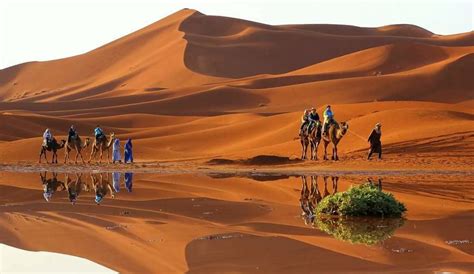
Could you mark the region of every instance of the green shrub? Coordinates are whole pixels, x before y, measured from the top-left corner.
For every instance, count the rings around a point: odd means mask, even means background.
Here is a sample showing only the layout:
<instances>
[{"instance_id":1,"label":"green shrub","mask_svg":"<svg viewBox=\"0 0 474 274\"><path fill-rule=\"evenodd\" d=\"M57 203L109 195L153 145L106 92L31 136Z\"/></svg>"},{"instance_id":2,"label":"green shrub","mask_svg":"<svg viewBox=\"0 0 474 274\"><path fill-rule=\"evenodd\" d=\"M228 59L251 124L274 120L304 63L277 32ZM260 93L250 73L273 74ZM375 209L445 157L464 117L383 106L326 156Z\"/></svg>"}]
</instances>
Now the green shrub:
<instances>
[{"instance_id":1,"label":"green shrub","mask_svg":"<svg viewBox=\"0 0 474 274\"><path fill-rule=\"evenodd\" d=\"M401 227L404 223L404 219L400 218L371 218L349 217L342 217L327 216L316 218L315 223L319 229L331 235L337 239L355 244L373 245L378 243L391 237L397 228Z\"/></svg>"},{"instance_id":2,"label":"green shrub","mask_svg":"<svg viewBox=\"0 0 474 274\"><path fill-rule=\"evenodd\" d=\"M363 184L363 185L352 187L346 191L337 193L331 196L325 197L318 205L316 209L316 215L324 214L346 216L368 216L391 217L401 217L406 210L404 204L396 200L392 194L381 191L375 186L371 184Z\"/></svg>"}]
</instances>

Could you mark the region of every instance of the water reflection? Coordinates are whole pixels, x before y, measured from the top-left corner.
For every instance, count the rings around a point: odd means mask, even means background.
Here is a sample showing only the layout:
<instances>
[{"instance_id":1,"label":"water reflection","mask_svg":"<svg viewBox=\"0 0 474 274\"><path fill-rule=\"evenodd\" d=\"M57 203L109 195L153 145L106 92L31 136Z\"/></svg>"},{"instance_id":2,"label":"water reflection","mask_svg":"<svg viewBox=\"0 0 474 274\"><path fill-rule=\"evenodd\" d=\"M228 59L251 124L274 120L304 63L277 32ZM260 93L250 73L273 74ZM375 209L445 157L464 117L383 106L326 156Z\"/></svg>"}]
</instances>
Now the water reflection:
<instances>
[{"instance_id":1,"label":"water reflection","mask_svg":"<svg viewBox=\"0 0 474 274\"><path fill-rule=\"evenodd\" d=\"M392 236L396 229L400 227L404 224L404 219L400 218L370 218L327 216L317 216L315 212L318 205L324 198L335 194L338 190L338 185L339 177L335 176L323 176L324 187L322 191L318 187L318 176L310 176L310 184L308 184L308 176L301 176L302 183L300 197L300 205L302 212L301 216L305 224L316 227L337 239L355 244L373 245L385 240ZM377 187L379 191L382 191L382 179L378 178L376 183L372 178L367 178L366 182ZM332 182L332 192L328 187Z\"/></svg>"},{"instance_id":2,"label":"water reflection","mask_svg":"<svg viewBox=\"0 0 474 274\"><path fill-rule=\"evenodd\" d=\"M77 202L81 193L85 192L93 194L93 201L99 205L106 197L115 198L116 193L120 192L122 175L120 172L106 173L92 173L88 176L89 180L83 178L83 173L69 174L64 174L64 181L58 179L58 174L53 172L49 177L47 172L40 173L40 178L43 188L43 197L48 202L52 200L56 192L66 192L69 201L73 206ZM133 173L128 172L123 175L123 183L128 192L132 192L133 180Z\"/></svg>"},{"instance_id":3,"label":"water reflection","mask_svg":"<svg viewBox=\"0 0 474 274\"><path fill-rule=\"evenodd\" d=\"M66 174L66 182L65 184L68 194L69 201L74 205L76 202L78 197L82 190L85 186L82 181L82 174L75 174L75 179L71 181L69 174Z\"/></svg>"},{"instance_id":4,"label":"water reflection","mask_svg":"<svg viewBox=\"0 0 474 274\"><path fill-rule=\"evenodd\" d=\"M340 217L325 216L316 218L315 221L316 226L321 230L331 235L337 239L355 244L374 245L389 238L394 234L395 230L402 226L404 223L404 218L366 218L354 217L350 218Z\"/></svg>"},{"instance_id":5,"label":"water reflection","mask_svg":"<svg viewBox=\"0 0 474 274\"><path fill-rule=\"evenodd\" d=\"M48 202L52 199L54 193L58 191L58 190L61 191L66 189L64 182L58 180L57 175L57 173L52 173L52 178L47 179L47 174L45 171L44 174L40 173L41 182L43 186L43 191L44 189L43 195L44 199Z\"/></svg>"},{"instance_id":6,"label":"water reflection","mask_svg":"<svg viewBox=\"0 0 474 274\"><path fill-rule=\"evenodd\" d=\"M310 176L311 184L309 187L308 184L307 176L301 176L302 182L301 194L300 199L300 204L302 211L302 217L306 225L307 224L312 224L316 216L315 211L316 207L321 200L325 197L336 193L339 177L335 176L331 176L332 186L333 190L331 194L328 189L328 182L329 176L323 176L324 186L323 194L320 191L318 185L318 176Z\"/></svg>"}]
</instances>

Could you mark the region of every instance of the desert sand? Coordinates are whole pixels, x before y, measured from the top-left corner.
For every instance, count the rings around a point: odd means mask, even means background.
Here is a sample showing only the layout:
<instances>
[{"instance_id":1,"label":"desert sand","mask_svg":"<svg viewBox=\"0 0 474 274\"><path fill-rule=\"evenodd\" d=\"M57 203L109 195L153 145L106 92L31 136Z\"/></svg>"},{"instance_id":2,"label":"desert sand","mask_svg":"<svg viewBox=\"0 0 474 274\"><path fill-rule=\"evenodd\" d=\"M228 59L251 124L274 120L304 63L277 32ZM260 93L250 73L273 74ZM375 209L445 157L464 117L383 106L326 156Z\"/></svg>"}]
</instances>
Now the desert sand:
<instances>
[{"instance_id":1,"label":"desert sand","mask_svg":"<svg viewBox=\"0 0 474 274\"><path fill-rule=\"evenodd\" d=\"M0 218L1 242L25 249L54 251L87 258L121 272L150 272L158 266L162 272L257 271L275 272L274 261L285 261L288 272L306 271L317 268L322 271L348 271L338 263L342 261L354 271L399 271L472 270L472 244L464 251L444 243L448 240L470 238L466 224L472 226L472 180L463 178L440 180L412 185L407 191L403 183L393 183L392 188L409 207L408 224L395 237L414 250L424 250L437 264L424 264L421 257L400 255L394 258L391 247L384 251L343 244L318 230L307 228L297 215L300 179L291 178L266 186L244 178L213 180L204 174L244 174L261 172L268 175L313 173L392 175L473 175L474 158L474 32L443 36L412 25L394 25L371 28L340 25L293 25L273 26L238 19L205 15L195 10L183 9L140 30L84 54L58 60L26 63L0 70L0 169L14 171L55 170L73 172L128 170L163 173L159 175L144 175L133 201L122 195L119 200L108 199L108 206L96 206L91 201L71 207L64 199L46 204L41 198L41 188L35 174L11 175L19 185L11 185L12 179L1 178L3 204ZM70 125L75 125L81 137L91 137L97 123L108 133L114 132L120 140L133 139L135 164L131 165L60 165L37 164L44 129L49 127L58 140L64 139ZM340 161L323 161L321 145L317 161L298 161L302 151L297 137L302 110L315 106L320 114L327 104L331 104L336 120L349 122L350 130L339 144ZM382 123L383 160L366 161L367 137L376 122ZM238 233L227 241L207 241L200 238L223 233ZM194 205L194 199L209 210L188 211ZM201 216L210 210L227 211L218 216ZM256 255L271 251L271 261ZM413 230L421 225L426 238ZM63 149L58 151L60 163L65 158ZM247 254L247 262L234 254ZM43 236L55 234L54 242ZM125 211L133 212L131 217L121 215ZM207 251L214 255L207 257L201 257ZM113 233L103 227L113 226ZM89 146L83 156L89 157ZM299 262L296 268L289 261ZM131 226L126 229L115 224Z\"/></svg>"},{"instance_id":2,"label":"desert sand","mask_svg":"<svg viewBox=\"0 0 474 274\"><path fill-rule=\"evenodd\" d=\"M215 158L246 159L261 155L273 155L294 158L300 157L300 144L296 137L302 110L315 105L320 113L327 103L333 106L336 120L349 122L350 132L340 143L341 160L350 165L359 165L367 148L366 137L376 122L382 122L385 157L396 165L407 168L426 167L464 168L473 164L474 126L474 81L470 74L474 67L474 32L442 37L413 25L396 25L373 28L333 25L299 25L271 26L237 19L204 15L194 10L184 9L140 30L85 54L58 60L20 64L0 71L0 163L33 163L37 161L42 132L49 127L60 140L73 123L82 137L92 136L92 129L99 123L108 133L114 131L120 139L133 138L135 143L135 158L137 162L198 160L203 162ZM60 149L59 157L62 161L64 152ZM373 165L362 161L364 167Z\"/></svg>"}]
</instances>

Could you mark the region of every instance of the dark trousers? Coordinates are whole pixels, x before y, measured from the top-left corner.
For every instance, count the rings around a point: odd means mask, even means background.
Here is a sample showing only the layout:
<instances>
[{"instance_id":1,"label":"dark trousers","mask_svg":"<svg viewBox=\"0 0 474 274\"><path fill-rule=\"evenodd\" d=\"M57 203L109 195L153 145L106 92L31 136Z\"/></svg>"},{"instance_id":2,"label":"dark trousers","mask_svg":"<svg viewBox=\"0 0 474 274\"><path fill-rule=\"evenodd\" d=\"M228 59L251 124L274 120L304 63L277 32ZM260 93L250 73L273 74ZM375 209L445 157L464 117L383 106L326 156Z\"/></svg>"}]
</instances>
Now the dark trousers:
<instances>
[{"instance_id":1,"label":"dark trousers","mask_svg":"<svg viewBox=\"0 0 474 274\"><path fill-rule=\"evenodd\" d=\"M370 147L367 159L371 159L370 158L373 153L377 153L378 151L378 158L381 159L382 157L382 147L380 143L378 144L371 144L371 147Z\"/></svg>"}]
</instances>

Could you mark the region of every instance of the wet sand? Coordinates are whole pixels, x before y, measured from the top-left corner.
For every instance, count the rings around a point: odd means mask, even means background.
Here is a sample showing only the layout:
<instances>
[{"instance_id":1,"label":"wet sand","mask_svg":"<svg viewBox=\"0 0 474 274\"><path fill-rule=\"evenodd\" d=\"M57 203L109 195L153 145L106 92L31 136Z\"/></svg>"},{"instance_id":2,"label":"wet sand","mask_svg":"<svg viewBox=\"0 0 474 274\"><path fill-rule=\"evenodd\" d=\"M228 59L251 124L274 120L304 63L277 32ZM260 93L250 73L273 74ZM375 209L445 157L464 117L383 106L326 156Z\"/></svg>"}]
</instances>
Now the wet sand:
<instances>
[{"instance_id":1,"label":"wet sand","mask_svg":"<svg viewBox=\"0 0 474 274\"><path fill-rule=\"evenodd\" d=\"M395 230L394 235L374 245L355 244L339 240L305 221L300 205L303 182L300 177L233 177L198 174L133 174L133 186L125 186L123 173L119 190L112 199L109 192L100 205L95 205L93 193L82 190L75 205L69 202L67 192L58 187L49 202L44 201L42 183L38 173L2 173L0 179L0 242L25 249L58 252L86 258L122 273L141 272L212 272L274 272L285 273L318 272L423 272L444 271L471 272L474 268L473 258L474 250L472 231L474 223L474 177L449 175L382 176L383 189L392 193L408 207L403 226ZM323 196L365 181L366 176L341 176L336 186L329 176L325 185L323 175L316 179L318 189ZM91 186L92 181L89 174L84 173L81 177L82 184ZM112 183L112 177L104 174L103 181ZM56 178L64 183L67 179L63 173ZM75 174L69 176L69 184L76 182ZM52 179L52 173L47 173L47 178ZM307 176L308 185L312 182Z\"/></svg>"}]
</instances>

